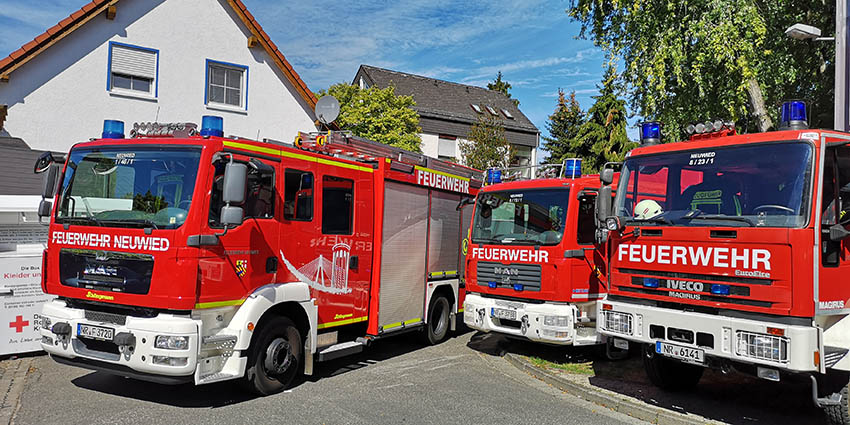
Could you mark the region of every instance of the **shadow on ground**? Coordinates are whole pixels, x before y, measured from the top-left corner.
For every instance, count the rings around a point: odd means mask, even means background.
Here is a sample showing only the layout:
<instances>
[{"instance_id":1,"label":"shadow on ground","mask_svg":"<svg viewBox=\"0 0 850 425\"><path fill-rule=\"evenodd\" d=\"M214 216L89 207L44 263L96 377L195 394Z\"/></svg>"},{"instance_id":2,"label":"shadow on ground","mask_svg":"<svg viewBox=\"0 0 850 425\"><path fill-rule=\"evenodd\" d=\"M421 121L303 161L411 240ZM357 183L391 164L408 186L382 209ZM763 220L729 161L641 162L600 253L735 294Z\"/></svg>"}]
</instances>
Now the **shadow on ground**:
<instances>
[{"instance_id":1,"label":"shadow on ground","mask_svg":"<svg viewBox=\"0 0 850 425\"><path fill-rule=\"evenodd\" d=\"M168 385L154 383L127 378L103 372L92 372L72 380L73 384L80 388L120 397L124 397L177 407L192 408L213 408L229 406L258 398L243 390L236 380L198 386L192 384ZM360 354L315 364L313 376L303 376L294 383L293 388L322 379L330 379L348 372L364 368L413 351L425 348L418 332L410 333L376 341ZM465 328L451 334L449 338L457 338L470 331Z\"/></svg>"},{"instance_id":2,"label":"shadow on ground","mask_svg":"<svg viewBox=\"0 0 850 425\"><path fill-rule=\"evenodd\" d=\"M782 376L783 381L776 383L733 372L728 374L713 370L706 370L697 388L693 391L676 393L664 391L651 384L644 371L640 351L633 348L627 360L611 361L605 358L601 350L594 347L556 347L515 340L492 334L477 333L470 338L469 347L485 354L499 356L509 353L525 356L536 362L535 358L557 364L547 368L550 372L576 383L581 383L610 391L674 412L698 415L713 421L735 424L827 424L826 416L811 402L811 389L808 376ZM587 374L567 372L563 369L574 370L586 370Z\"/></svg>"}]
</instances>

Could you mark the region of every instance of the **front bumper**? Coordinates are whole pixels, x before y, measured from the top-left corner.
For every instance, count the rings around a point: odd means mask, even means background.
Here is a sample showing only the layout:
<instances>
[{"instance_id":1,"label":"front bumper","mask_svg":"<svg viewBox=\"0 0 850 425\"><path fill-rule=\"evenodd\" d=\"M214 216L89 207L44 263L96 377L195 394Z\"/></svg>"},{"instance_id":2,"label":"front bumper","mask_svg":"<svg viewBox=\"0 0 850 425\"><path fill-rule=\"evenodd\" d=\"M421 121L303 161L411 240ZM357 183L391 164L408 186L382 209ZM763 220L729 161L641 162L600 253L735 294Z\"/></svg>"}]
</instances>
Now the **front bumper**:
<instances>
[{"instance_id":1,"label":"front bumper","mask_svg":"<svg viewBox=\"0 0 850 425\"><path fill-rule=\"evenodd\" d=\"M44 305L41 317L42 349L60 362L151 381L172 383L192 381L198 362L199 343L198 330L201 324L188 316L160 314L152 318L126 316L124 324L85 318L85 310L68 307L62 300L54 300ZM78 323L114 329L115 338L111 341L100 341L79 337L78 332ZM158 335L175 336L184 336L188 338L188 348L180 350L155 348L154 344ZM55 334L54 330L64 329L70 333ZM117 342L132 342L122 345Z\"/></svg>"},{"instance_id":2,"label":"front bumper","mask_svg":"<svg viewBox=\"0 0 850 425\"><path fill-rule=\"evenodd\" d=\"M538 304L489 298L476 294L467 293L464 303L464 323L470 328L484 332L495 332L543 343L559 345L588 345L602 343L602 338L595 330L595 326L587 312L594 313L594 304L589 302L584 315L576 304L560 304L548 303ZM514 312L516 320L498 319L494 314L495 308Z\"/></svg>"},{"instance_id":3,"label":"front bumper","mask_svg":"<svg viewBox=\"0 0 850 425\"><path fill-rule=\"evenodd\" d=\"M714 357L743 363L768 366L792 372L819 372L818 360L822 351L819 345L819 330L815 327L784 324L682 311L607 300L598 302L598 330L603 335L646 344L665 343L702 350L707 358Z\"/></svg>"}]
</instances>

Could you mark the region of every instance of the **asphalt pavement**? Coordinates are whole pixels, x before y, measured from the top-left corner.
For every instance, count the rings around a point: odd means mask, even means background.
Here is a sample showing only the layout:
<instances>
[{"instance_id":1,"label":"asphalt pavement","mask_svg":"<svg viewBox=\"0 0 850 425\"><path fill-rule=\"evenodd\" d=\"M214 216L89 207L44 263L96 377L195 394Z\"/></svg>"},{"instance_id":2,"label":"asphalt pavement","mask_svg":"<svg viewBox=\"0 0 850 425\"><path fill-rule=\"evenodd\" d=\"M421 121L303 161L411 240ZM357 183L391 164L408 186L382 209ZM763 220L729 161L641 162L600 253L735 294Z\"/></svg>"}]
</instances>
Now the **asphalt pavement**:
<instances>
[{"instance_id":1,"label":"asphalt pavement","mask_svg":"<svg viewBox=\"0 0 850 425\"><path fill-rule=\"evenodd\" d=\"M386 423L439 424L452 423L475 424L480 423L589 424L644 424L638 420L572 396L542 382L519 370L500 357L501 351L491 340L467 331L437 346L425 347L412 335L380 340L360 355L318 364L316 374L300 382L291 390L277 395L260 398L245 396L232 382L195 387L190 385L168 386L138 381L58 364L45 356L32 357L29 372L11 422L17 424L269 423L380 424Z\"/></svg>"}]
</instances>

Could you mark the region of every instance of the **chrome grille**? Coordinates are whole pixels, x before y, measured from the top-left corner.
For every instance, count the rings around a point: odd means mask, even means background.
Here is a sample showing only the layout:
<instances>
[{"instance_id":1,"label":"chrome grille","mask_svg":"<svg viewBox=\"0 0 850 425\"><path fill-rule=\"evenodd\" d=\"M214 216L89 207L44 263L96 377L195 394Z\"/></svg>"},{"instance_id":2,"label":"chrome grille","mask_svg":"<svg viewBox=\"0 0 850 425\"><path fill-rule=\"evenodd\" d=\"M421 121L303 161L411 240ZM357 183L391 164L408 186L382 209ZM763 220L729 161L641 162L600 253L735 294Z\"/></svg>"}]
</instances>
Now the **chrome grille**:
<instances>
[{"instance_id":1,"label":"chrome grille","mask_svg":"<svg viewBox=\"0 0 850 425\"><path fill-rule=\"evenodd\" d=\"M507 264L503 264L495 262L485 262L481 261L477 263L477 277L479 286L487 286L494 281L497 288L512 288L514 284L522 284L524 291L541 291L541 265L537 264L521 264L517 263Z\"/></svg>"},{"instance_id":2,"label":"chrome grille","mask_svg":"<svg viewBox=\"0 0 850 425\"><path fill-rule=\"evenodd\" d=\"M88 320L99 322L111 323L119 325L125 325L126 321L126 316L118 314L96 311L85 310L85 318Z\"/></svg>"}]
</instances>

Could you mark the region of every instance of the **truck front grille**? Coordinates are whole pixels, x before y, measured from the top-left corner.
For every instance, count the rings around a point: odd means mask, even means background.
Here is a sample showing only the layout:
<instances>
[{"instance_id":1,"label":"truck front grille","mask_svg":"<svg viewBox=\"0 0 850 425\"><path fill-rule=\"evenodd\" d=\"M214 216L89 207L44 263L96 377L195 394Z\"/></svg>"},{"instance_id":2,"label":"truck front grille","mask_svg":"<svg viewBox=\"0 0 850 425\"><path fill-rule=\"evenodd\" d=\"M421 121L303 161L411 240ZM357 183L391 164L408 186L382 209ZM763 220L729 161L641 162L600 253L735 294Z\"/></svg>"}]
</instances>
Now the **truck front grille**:
<instances>
[{"instance_id":1,"label":"truck front grille","mask_svg":"<svg viewBox=\"0 0 850 425\"><path fill-rule=\"evenodd\" d=\"M516 263L508 264L503 264L495 262L477 262L477 277L479 286L488 286L492 288L512 288L517 284L522 285L522 291L541 291L541 265L537 264L520 264Z\"/></svg>"}]
</instances>

